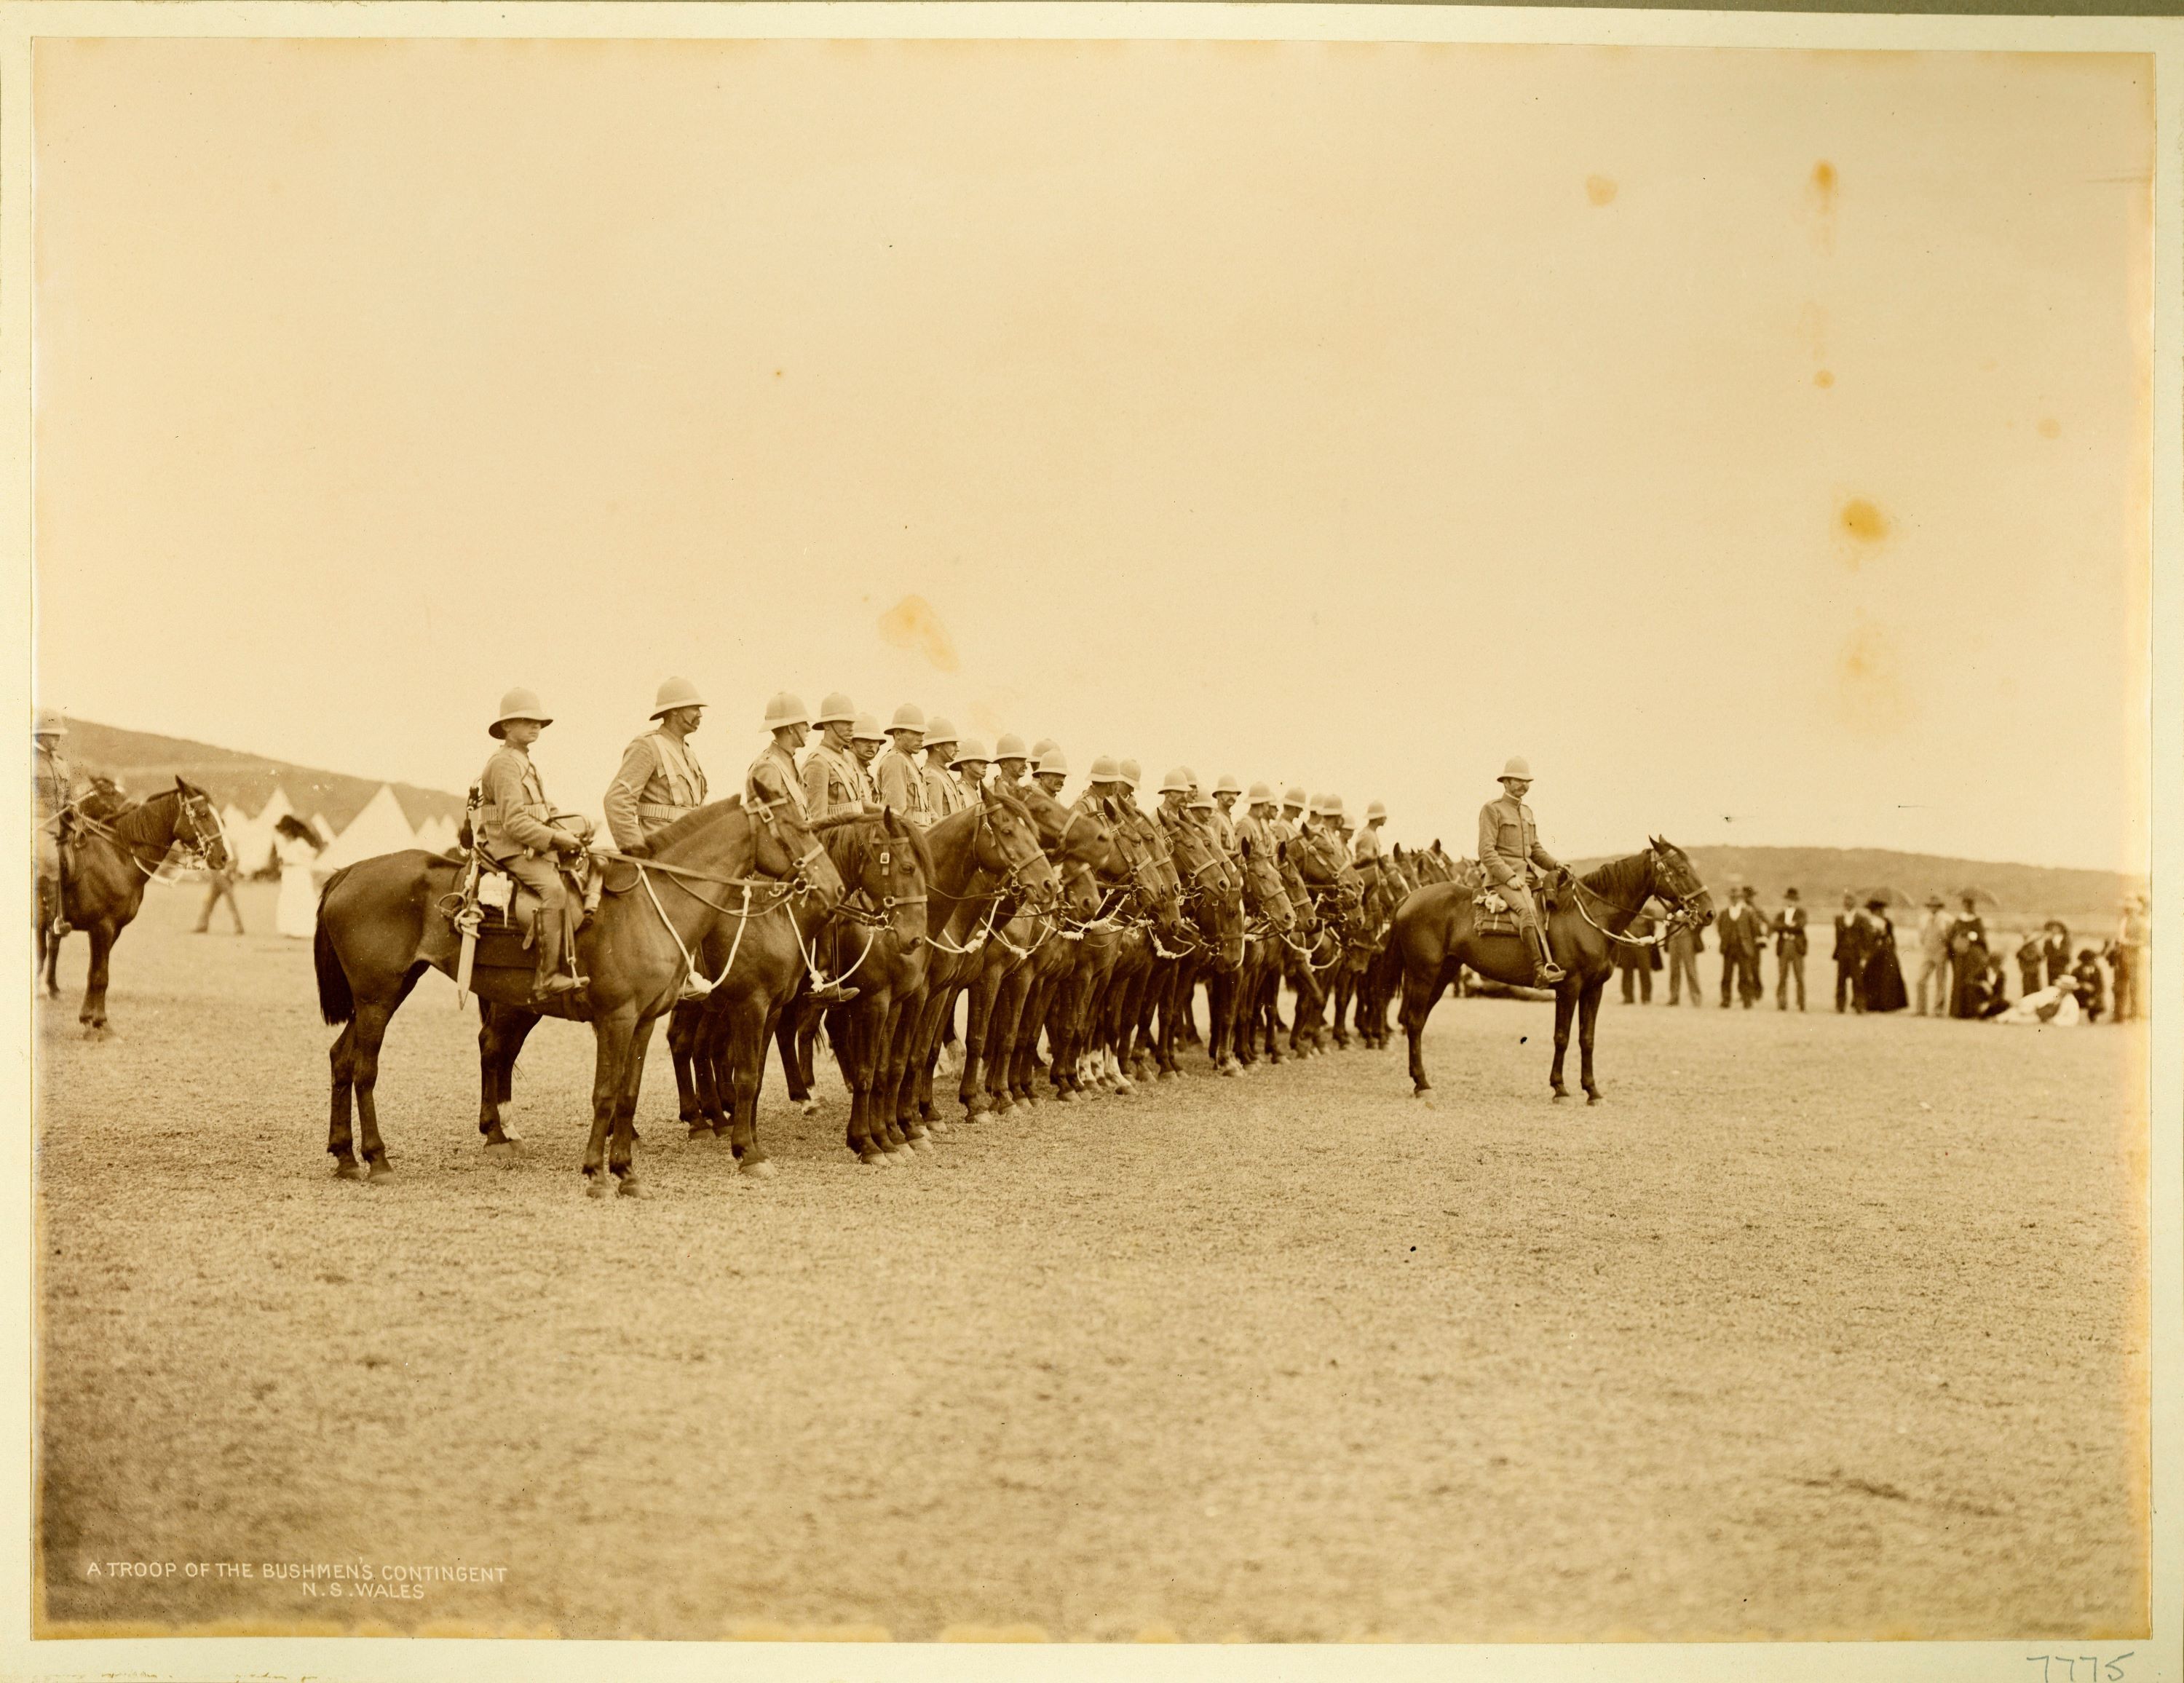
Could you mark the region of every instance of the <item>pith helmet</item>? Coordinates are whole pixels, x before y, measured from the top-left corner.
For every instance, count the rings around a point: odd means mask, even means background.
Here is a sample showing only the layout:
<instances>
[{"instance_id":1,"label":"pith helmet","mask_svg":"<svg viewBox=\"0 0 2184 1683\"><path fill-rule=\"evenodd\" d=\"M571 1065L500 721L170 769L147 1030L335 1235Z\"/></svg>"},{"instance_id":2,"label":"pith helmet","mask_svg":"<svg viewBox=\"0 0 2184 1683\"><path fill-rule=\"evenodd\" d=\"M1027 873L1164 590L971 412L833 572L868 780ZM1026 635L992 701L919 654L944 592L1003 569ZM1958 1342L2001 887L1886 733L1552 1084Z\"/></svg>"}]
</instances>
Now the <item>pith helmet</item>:
<instances>
[{"instance_id":1,"label":"pith helmet","mask_svg":"<svg viewBox=\"0 0 2184 1683\"><path fill-rule=\"evenodd\" d=\"M822 727L830 723L839 722L854 724L857 716L855 704L844 693L836 692L828 694L823 699L820 711L812 722Z\"/></svg>"},{"instance_id":2,"label":"pith helmet","mask_svg":"<svg viewBox=\"0 0 2184 1683\"><path fill-rule=\"evenodd\" d=\"M1306 808L1307 804L1306 792L1302 788L1294 786L1287 790L1283 799L1283 805L1293 806L1301 810Z\"/></svg>"},{"instance_id":3,"label":"pith helmet","mask_svg":"<svg viewBox=\"0 0 2184 1683\"><path fill-rule=\"evenodd\" d=\"M1315 816L1329 815L1336 810L1333 797L1324 794L1312 795L1308 810Z\"/></svg>"},{"instance_id":4,"label":"pith helmet","mask_svg":"<svg viewBox=\"0 0 2184 1683\"><path fill-rule=\"evenodd\" d=\"M655 706L650 716L656 720L668 713L684 707L707 705L693 683L686 678L671 677L661 682L655 696Z\"/></svg>"},{"instance_id":5,"label":"pith helmet","mask_svg":"<svg viewBox=\"0 0 2184 1683\"><path fill-rule=\"evenodd\" d=\"M504 738L504 726L510 722L528 721L544 726L553 722L536 693L527 688L518 687L507 691L502 697L499 717L489 726L489 733L496 738Z\"/></svg>"},{"instance_id":6,"label":"pith helmet","mask_svg":"<svg viewBox=\"0 0 2184 1683\"><path fill-rule=\"evenodd\" d=\"M800 698L792 693L783 691L776 694L768 703L765 721L766 727L771 731L800 724L809 727L812 722L808 710Z\"/></svg>"},{"instance_id":7,"label":"pith helmet","mask_svg":"<svg viewBox=\"0 0 2184 1683\"><path fill-rule=\"evenodd\" d=\"M1368 821L1376 818L1385 819L1388 815L1384 802L1376 800L1368 804L1365 816Z\"/></svg>"},{"instance_id":8,"label":"pith helmet","mask_svg":"<svg viewBox=\"0 0 2184 1683\"><path fill-rule=\"evenodd\" d=\"M1111 783L1123 780L1121 768L1112 755L1103 755L1095 757L1090 767L1089 780L1094 783Z\"/></svg>"},{"instance_id":9,"label":"pith helmet","mask_svg":"<svg viewBox=\"0 0 2184 1683\"><path fill-rule=\"evenodd\" d=\"M1500 777L1503 779L1514 778L1528 781L1532 780L1532 774L1527 760L1521 756L1512 756L1506 762Z\"/></svg>"},{"instance_id":10,"label":"pith helmet","mask_svg":"<svg viewBox=\"0 0 2184 1683\"><path fill-rule=\"evenodd\" d=\"M1188 768L1178 766L1168 770L1159 788L1158 793L1164 794L1172 793L1186 794L1190 792L1191 782Z\"/></svg>"},{"instance_id":11,"label":"pith helmet","mask_svg":"<svg viewBox=\"0 0 2184 1683\"><path fill-rule=\"evenodd\" d=\"M1257 781L1251 785L1247 799L1252 805L1273 802L1275 798L1269 784L1263 781Z\"/></svg>"},{"instance_id":12,"label":"pith helmet","mask_svg":"<svg viewBox=\"0 0 2184 1683\"><path fill-rule=\"evenodd\" d=\"M855 720L852 733L852 741L865 740L878 742L885 740L885 736L874 716L867 714L859 714Z\"/></svg>"},{"instance_id":13,"label":"pith helmet","mask_svg":"<svg viewBox=\"0 0 2184 1683\"><path fill-rule=\"evenodd\" d=\"M925 746L931 747L937 746L944 747L953 744L956 739L956 729L951 722L941 716L934 716L924 729Z\"/></svg>"},{"instance_id":14,"label":"pith helmet","mask_svg":"<svg viewBox=\"0 0 2184 1683\"><path fill-rule=\"evenodd\" d=\"M906 702L899 706L894 715L889 728L891 732L905 730L923 732L926 728L926 720L922 710L915 703Z\"/></svg>"},{"instance_id":15,"label":"pith helmet","mask_svg":"<svg viewBox=\"0 0 2184 1683\"><path fill-rule=\"evenodd\" d=\"M39 709L35 716L33 736L64 736L67 733L66 722L59 712L52 709Z\"/></svg>"},{"instance_id":16,"label":"pith helmet","mask_svg":"<svg viewBox=\"0 0 2184 1683\"><path fill-rule=\"evenodd\" d=\"M978 738L967 738L959 744L956 753L950 761L950 769L972 763L984 765L991 762L984 744Z\"/></svg>"},{"instance_id":17,"label":"pith helmet","mask_svg":"<svg viewBox=\"0 0 2184 1683\"><path fill-rule=\"evenodd\" d=\"M1211 811L1215 810L1215 802L1210 794L1201 791L1186 803L1190 810L1200 810Z\"/></svg>"},{"instance_id":18,"label":"pith helmet","mask_svg":"<svg viewBox=\"0 0 2184 1683\"><path fill-rule=\"evenodd\" d=\"M1242 783L1233 773L1223 772L1216 779L1212 792L1217 794L1225 793L1241 794L1244 791Z\"/></svg>"},{"instance_id":19,"label":"pith helmet","mask_svg":"<svg viewBox=\"0 0 2184 1683\"><path fill-rule=\"evenodd\" d=\"M1004 733L995 743L993 758L996 761L1011 759L1027 760L1031 757L1022 738L1014 733Z\"/></svg>"},{"instance_id":20,"label":"pith helmet","mask_svg":"<svg viewBox=\"0 0 2184 1683\"><path fill-rule=\"evenodd\" d=\"M1199 787L1199 781L1194 769L1186 766L1178 769L1189 789L1195 790Z\"/></svg>"},{"instance_id":21,"label":"pith helmet","mask_svg":"<svg viewBox=\"0 0 2184 1683\"><path fill-rule=\"evenodd\" d=\"M1033 761L1043 762L1046 755L1058 748L1058 744L1052 738L1043 738L1033 745L1030 753Z\"/></svg>"},{"instance_id":22,"label":"pith helmet","mask_svg":"<svg viewBox=\"0 0 2184 1683\"><path fill-rule=\"evenodd\" d=\"M1140 787L1143 780L1142 768L1139 762L1132 758L1125 757L1118 762L1122 777L1134 791Z\"/></svg>"},{"instance_id":23,"label":"pith helmet","mask_svg":"<svg viewBox=\"0 0 2184 1683\"><path fill-rule=\"evenodd\" d=\"M1035 770L1040 774L1053 773L1067 776L1069 771L1066 755L1060 746L1050 744L1036 758Z\"/></svg>"}]
</instances>

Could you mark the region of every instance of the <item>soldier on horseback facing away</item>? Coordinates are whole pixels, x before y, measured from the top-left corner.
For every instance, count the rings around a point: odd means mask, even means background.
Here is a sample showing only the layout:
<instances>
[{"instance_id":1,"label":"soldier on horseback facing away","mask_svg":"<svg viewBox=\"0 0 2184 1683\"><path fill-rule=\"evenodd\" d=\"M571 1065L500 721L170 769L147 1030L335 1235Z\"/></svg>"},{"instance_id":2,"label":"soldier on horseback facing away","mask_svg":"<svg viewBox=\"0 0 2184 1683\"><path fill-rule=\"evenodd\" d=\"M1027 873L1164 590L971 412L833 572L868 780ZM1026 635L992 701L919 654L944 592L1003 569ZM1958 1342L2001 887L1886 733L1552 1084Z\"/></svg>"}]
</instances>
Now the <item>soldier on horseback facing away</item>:
<instances>
[{"instance_id":1,"label":"soldier on horseback facing away","mask_svg":"<svg viewBox=\"0 0 2184 1683\"><path fill-rule=\"evenodd\" d=\"M650 836L706 801L707 779L688 745L688 738L698 728L705 704L694 684L685 678L669 677L660 685L652 716L656 727L632 740L602 804L615 846L624 853L644 857L650 852Z\"/></svg>"},{"instance_id":2,"label":"soldier on horseback facing away","mask_svg":"<svg viewBox=\"0 0 2184 1683\"><path fill-rule=\"evenodd\" d=\"M566 895L557 857L581 858L586 843L549 805L528 750L551 721L534 692L519 687L506 693L489 733L504 744L490 758L480 778L479 850L539 897L540 909L535 938L538 950L533 1002L543 1003L582 989L583 981L561 969L568 929Z\"/></svg>"},{"instance_id":3,"label":"soldier on horseback facing away","mask_svg":"<svg viewBox=\"0 0 2184 1683\"><path fill-rule=\"evenodd\" d=\"M59 749L67 727L58 713L42 708L34 722L35 878L41 905L51 906L51 928L55 939L68 933L63 894L62 833L66 814L74 798L74 772Z\"/></svg>"},{"instance_id":4,"label":"soldier on horseback facing away","mask_svg":"<svg viewBox=\"0 0 2184 1683\"><path fill-rule=\"evenodd\" d=\"M1519 756L1508 759L1499 780L1505 793L1482 807L1479 820L1479 858L1490 885L1517 916L1524 935L1536 954L1538 985L1548 986L1563 980L1565 972L1553 961L1530 882L1531 867L1550 872L1560 872L1563 867L1539 843L1535 820L1523 800L1532 782L1528 762Z\"/></svg>"}]
</instances>

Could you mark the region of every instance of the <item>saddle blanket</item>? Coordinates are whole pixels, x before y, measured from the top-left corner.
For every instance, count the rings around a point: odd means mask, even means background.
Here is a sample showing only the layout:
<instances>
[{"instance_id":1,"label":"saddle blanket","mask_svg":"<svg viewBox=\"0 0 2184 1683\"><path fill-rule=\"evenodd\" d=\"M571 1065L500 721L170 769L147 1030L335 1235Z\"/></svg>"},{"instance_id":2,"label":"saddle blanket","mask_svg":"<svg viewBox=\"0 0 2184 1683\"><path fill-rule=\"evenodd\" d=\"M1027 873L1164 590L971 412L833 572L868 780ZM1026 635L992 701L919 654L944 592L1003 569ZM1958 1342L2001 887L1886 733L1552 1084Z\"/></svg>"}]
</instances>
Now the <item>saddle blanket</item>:
<instances>
[{"instance_id":1,"label":"saddle blanket","mask_svg":"<svg viewBox=\"0 0 2184 1683\"><path fill-rule=\"evenodd\" d=\"M1517 915L1496 892L1490 889L1474 895L1474 933L1480 936L1518 933L1519 925Z\"/></svg>"}]
</instances>

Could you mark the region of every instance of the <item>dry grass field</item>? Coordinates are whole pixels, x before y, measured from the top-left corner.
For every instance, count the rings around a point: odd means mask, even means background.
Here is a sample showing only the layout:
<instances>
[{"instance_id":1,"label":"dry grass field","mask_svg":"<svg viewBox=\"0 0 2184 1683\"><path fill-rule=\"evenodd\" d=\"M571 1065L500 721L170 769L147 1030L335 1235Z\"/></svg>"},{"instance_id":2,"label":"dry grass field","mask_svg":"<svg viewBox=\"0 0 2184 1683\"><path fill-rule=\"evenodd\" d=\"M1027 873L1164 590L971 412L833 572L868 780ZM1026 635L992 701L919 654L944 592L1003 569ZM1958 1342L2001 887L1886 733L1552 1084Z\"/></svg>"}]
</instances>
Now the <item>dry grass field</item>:
<instances>
[{"instance_id":1,"label":"dry grass field","mask_svg":"<svg viewBox=\"0 0 2184 1683\"><path fill-rule=\"evenodd\" d=\"M194 900L160 889L118 949L110 1044L75 1038L81 939L38 1024L42 1531L47 1627L208 1624L517 1630L666 1637L860 1630L912 1640L1006 1625L1058 1639L1316 1640L1853 1634L1984 1637L2131 1634L2144 1622L2142 1136L2129 1096L2142 1044L2136 1029L2020 1030L1940 1021L1605 1006L1600 1107L1547 1099L1548 1006L1444 1000L1429 1038L1440 1108L1411 1102L1398 1047L961 1127L908 1169L861 1170L839 1145L844 1103L830 1073L816 1118L794 1117L772 1080L761 1118L782 1173L758 1184L682 1139L663 1046L639 1112L649 1202L579 1195L589 1034L545 1024L518 1072L519 1159L489 1165L475 1134L475 1022L436 979L397 1018L383 1062L382 1117L399 1173L382 1186L334 1181L325 1154L326 1049L303 943L187 933ZM315 1565L489 1568L489 1582L397 1586L281 1575ZM110 1563L174 1563L172 1575L110 1575ZM270 931L270 891L251 889L245 911Z\"/></svg>"}]
</instances>

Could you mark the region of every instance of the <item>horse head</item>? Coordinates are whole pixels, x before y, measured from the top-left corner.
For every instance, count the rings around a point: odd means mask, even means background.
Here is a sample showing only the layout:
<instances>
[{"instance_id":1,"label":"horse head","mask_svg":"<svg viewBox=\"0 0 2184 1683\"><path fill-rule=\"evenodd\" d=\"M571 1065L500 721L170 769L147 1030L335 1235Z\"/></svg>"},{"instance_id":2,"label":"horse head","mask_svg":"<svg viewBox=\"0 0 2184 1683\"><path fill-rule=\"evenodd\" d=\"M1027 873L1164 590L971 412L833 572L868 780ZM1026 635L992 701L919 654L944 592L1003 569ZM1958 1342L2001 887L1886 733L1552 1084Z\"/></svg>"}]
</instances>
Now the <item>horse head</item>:
<instances>
[{"instance_id":1,"label":"horse head","mask_svg":"<svg viewBox=\"0 0 2184 1683\"><path fill-rule=\"evenodd\" d=\"M847 889L827 850L790 801L783 800L749 803L743 808L751 819L750 839L756 872L792 883L797 890L817 899L822 910L830 912L840 904Z\"/></svg>"},{"instance_id":2,"label":"horse head","mask_svg":"<svg viewBox=\"0 0 2184 1683\"><path fill-rule=\"evenodd\" d=\"M1685 911L1696 925L1702 928L1712 922L1714 914L1710 894L1683 851L1661 837L1649 837L1649 851L1652 863L1653 891L1680 910Z\"/></svg>"},{"instance_id":3,"label":"horse head","mask_svg":"<svg viewBox=\"0 0 2184 1683\"><path fill-rule=\"evenodd\" d=\"M1286 934L1295 925L1295 915L1276 861L1255 848L1248 836L1240 841L1247 906L1254 914L1267 918L1275 930Z\"/></svg>"},{"instance_id":4,"label":"horse head","mask_svg":"<svg viewBox=\"0 0 2184 1683\"><path fill-rule=\"evenodd\" d=\"M879 879L878 892L866 891L884 917L902 952L915 950L927 935L928 889L934 878L932 856L917 828L902 821L891 807L883 809L879 825L878 844L871 850L875 856Z\"/></svg>"},{"instance_id":5,"label":"horse head","mask_svg":"<svg viewBox=\"0 0 2184 1683\"><path fill-rule=\"evenodd\" d=\"M177 777L174 793L178 801L174 838L203 858L214 871L224 872L230 868L231 858L220 822L208 792Z\"/></svg>"},{"instance_id":6,"label":"horse head","mask_svg":"<svg viewBox=\"0 0 2184 1683\"><path fill-rule=\"evenodd\" d=\"M1059 881L1040 844L1035 822L1028 808L1011 793L989 784L983 792L974 854L980 868L1001 878L1005 889L1014 893L1020 900L1050 906L1058 897Z\"/></svg>"}]
</instances>

